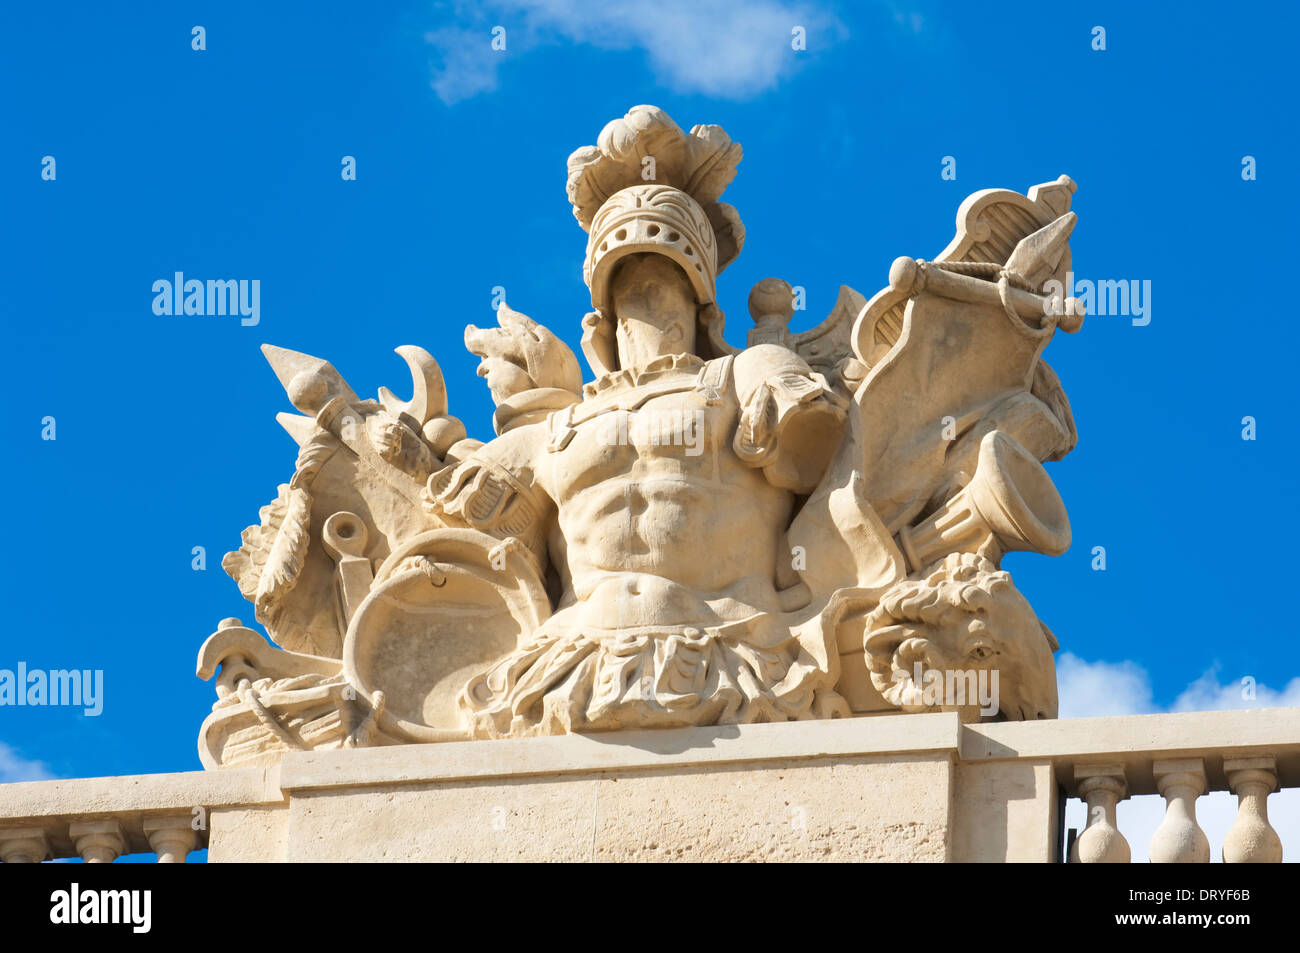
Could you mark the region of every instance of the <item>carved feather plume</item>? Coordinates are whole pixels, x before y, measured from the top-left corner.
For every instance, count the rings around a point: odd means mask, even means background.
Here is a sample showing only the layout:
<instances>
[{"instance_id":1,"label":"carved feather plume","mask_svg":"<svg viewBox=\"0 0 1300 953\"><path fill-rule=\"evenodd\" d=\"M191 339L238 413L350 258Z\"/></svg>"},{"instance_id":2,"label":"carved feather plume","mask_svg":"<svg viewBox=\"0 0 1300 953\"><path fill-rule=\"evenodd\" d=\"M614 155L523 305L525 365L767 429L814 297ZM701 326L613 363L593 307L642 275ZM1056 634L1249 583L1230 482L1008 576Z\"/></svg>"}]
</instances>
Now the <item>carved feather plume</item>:
<instances>
[{"instance_id":1,"label":"carved feather plume","mask_svg":"<svg viewBox=\"0 0 1300 953\"><path fill-rule=\"evenodd\" d=\"M311 499L307 489L286 487L272 508L280 508L281 515L277 526L267 528L274 531L273 540L261 571L254 600L259 621L281 593L289 591L296 581L305 559L309 536L310 510Z\"/></svg>"},{"instance_id":2,"label":"carved feather plume","mask_svg":"<svg viewBox=\"0 0 1300 953\"><path fill-rule=\"evenodd\" d=\"M227 553L222 562L223 568L238 584L242 594L254 603L258 620L266 623L265 615L278 596L292 588L303 565L309 537L310 495L305 488L282 484L274 501L259 510L260 525L248 526L241 534L242 545L239 550Z\"/></svg>"},{"instance_id":3,"label":"carved feather plume","mask_svg":"<svg viewBox=\"0 0 1300 953\"><path fill-rule=\"evenodd\" d=\"M596 145L576 149L568 159L567 193L580 226L589 231L600 207L615 193L627 187L653 181L688 193L700 204L713 227L717 240L717 267L720 272L737 257L744 243L744 228L736 209L718 200L734 178L744 150L718 125L697 125L687 134L658 106L640 105L604 127ZM653 173L648 177L648 158L653 158Z\"/></svg>"}]
</instances>

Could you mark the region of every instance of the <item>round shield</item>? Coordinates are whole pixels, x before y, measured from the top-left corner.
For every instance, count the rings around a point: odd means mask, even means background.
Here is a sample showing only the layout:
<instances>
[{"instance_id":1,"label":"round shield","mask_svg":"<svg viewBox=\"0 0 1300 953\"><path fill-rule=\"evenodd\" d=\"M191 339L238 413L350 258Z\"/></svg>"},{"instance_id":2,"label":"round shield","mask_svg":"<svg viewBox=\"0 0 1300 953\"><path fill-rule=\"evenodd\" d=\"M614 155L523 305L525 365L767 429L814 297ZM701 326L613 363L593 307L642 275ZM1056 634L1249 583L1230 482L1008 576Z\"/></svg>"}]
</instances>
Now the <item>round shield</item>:
<instances>
[{"instance_id":1,"label":"round shield","mask_svg":"<svg viewBox=\"0 0 1300 953\"><path fill-rule=\"evenodd\" d=\"M379 569L370 592L352 618L344 643L343 666L349 680L376 708L376 692L384 693L379 726L386 732L418 742L451 740L463 736L456 699L467 681L510 652L550 614L550 604L532 557L522 548L470 529L440 529L421 534L395 550Z\"/></svg>"}]
</instances>

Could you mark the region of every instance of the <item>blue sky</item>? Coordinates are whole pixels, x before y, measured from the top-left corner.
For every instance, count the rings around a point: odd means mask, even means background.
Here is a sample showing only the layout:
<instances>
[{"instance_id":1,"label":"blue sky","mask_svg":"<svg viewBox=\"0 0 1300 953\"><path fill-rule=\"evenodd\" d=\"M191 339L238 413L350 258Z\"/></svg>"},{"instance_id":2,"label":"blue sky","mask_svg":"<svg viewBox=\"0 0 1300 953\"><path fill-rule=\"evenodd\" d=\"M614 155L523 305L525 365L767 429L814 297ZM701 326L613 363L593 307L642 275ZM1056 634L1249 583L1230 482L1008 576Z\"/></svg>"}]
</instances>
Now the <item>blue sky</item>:
<instances>
[{"instance_id":1,"label":"blue sky","mask_svg":"<svg viewBox=\"0 0 1300 953\"><path fill-rule=\"evenodd\" d=\"M578 16L570 3L436 4L7 4L0 18L5 294L0 297L10 409L1 416L9 508L0 560L6 610L0 667L103 669L104 712L0 707L0 780L195 770L197 729L215 696L193 673L196 650L222 617L253 615L219 562L292 472L295 446L273 417L290 406L257 348L266 341L328 358L363 396L410 385L395 345L423 344L443 363L453 410L480 439L491 435L491 399L461 341L464 324L491 324L492 288L577 347L578 322L590 305L580 271L585 239L564 197L565 157L636 103L660 104L680 125L719 123L747 155L726 196L746 221L747 247L718 283L731 341L744 343L748 288L772 275L807 288L806 327L829 312L841 283L874 294L897 255L932 257L949 242L959 201L981 187L1026 188L1068 172L1079 184L1072 249L1079 278L1151 281L1151 323L1097 315L1046 352L1070 395L1081 436L1077 450L1050 469L1070 510L1075 546L1063 557L1011 556L1006 567L1060 639L1063 715L1240 705L1240 679L1256 678L1260 702L1300 704L1300 639L1285 609L1297 506L1295 323L1284 304L1296 254L1295 127L1281 101L1295 95L1293 6L1228 15L1192 4L752 4L737 18L730 3L672 2L605 2ZM260 279L260 319L154 315L152 283L179 271L191 277ZM357 157L357 181L340 179L342 156ZM507 50L489 48L494 25L506 26ZM794 25L806 27L807 50L789 49ZM206 51L191 50L192 26L206 27ZM957 159L956 181L940 178L943 156ZM1091 569L1093 546L1106 547L1107 570ZM1257 440L1242 440L1242 417L1257 419ZM207 570L191 569L194 546L206 547ZM57 440L41 440L43 417L55 417ZM1256 157L1257 179L1242 179L1242 157ZM56 179L42 180L42 157L55 157ZM1106 28L1106 50L1091 49L1096 25Z\"/></svg>"}]
</instances>

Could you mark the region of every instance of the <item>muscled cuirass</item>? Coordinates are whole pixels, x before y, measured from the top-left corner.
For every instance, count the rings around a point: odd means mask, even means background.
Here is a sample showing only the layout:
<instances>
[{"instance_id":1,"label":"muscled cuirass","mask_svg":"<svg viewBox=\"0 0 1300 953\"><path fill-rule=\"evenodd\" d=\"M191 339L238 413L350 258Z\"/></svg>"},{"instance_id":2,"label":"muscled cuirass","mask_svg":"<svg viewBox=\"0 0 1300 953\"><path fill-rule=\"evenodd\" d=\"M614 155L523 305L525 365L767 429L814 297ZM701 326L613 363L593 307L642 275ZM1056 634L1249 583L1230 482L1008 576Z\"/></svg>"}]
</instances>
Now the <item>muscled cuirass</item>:
<instances>
[{"instance_id":1,"label":"muscled cuirass","mask_svg":"<svg viewBox=\"0 0 1300 953\"><path fill-rule=\"evenodd\" d=\"M674 580L706 595L719 592L764 569L770 577L770 565L752 557L775 553L777 537L791 506L791 495L771 485L754 469L743 464L732 448L740 409L731 379L731 357L705 363L691 356L664 357L637 371L623 371L600 379L583 402L552 415L542 480L560 504L556 528L565 541L568 574L579 600L590 586L589 573L643 572ZM696 557L699 545L707 545L714 557L702 562Z\"/></svg>"}]
</instances>

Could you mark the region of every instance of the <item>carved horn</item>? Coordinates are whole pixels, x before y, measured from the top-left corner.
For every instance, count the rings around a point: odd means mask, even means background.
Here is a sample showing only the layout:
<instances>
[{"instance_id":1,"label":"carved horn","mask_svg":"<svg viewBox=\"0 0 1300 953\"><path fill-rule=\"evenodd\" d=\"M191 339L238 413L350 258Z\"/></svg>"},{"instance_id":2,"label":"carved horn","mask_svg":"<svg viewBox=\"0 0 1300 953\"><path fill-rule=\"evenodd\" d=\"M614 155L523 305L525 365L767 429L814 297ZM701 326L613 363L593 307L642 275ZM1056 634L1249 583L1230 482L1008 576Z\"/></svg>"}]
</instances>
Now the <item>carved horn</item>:
<instances>
[{"instance_id":1,"label":"carved horn","mask_svg":"<svg viewBox=\"0 0 1300 953\"><path fill-rule=\"evenodd\" d=\"M968 484L922 523L900 530L898 538L912 571L918 571L952 552L980 553L998 565L1006 551L1029 550L1058 556L1070 546L1071 530L1064 503L1046 471L1034 456L1002 431L993 430L981 440L976 473Z\"/></svg>"},{"instance_id":2,"label":"carved horn","mask_svg":"<svg viewBox=\"0 0 1300 953\"><path fill-rule=\"evenodd\" d=\"M379 387L378 396L385 410L395 415L404 414L416 420L417 430L433 417L446 416L448 409L447 395L443 375L437 361L423 348L412 345L396 347L395 352L405 360L411 372L413 383L413 396L409 402L400 401L387 387Z\"/></svg>"}]
</instances>

